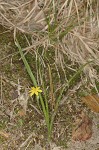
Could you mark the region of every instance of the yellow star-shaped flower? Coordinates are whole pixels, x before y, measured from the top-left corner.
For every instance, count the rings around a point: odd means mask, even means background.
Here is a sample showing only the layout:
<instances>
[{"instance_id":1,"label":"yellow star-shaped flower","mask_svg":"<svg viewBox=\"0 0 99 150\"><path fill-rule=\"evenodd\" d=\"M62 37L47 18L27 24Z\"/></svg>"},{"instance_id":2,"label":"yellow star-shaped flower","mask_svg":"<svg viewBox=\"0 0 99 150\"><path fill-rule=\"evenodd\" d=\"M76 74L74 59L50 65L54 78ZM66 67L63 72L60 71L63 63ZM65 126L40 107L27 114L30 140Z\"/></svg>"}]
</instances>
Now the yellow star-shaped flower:
<instances>
[{"instance_id":1,"label":"yellow star-shaped flower","mask_svg":"<svg viewBox=\"0 0 99 150\"><path fill-rule=\"evenodd\" d=\"M41 93L43 91L39 88L41 87L31 87L31 88L30 92L29 90L30 96L34 95L34 94L38 96L38 93Z\"/></svg>"}]
</instances>

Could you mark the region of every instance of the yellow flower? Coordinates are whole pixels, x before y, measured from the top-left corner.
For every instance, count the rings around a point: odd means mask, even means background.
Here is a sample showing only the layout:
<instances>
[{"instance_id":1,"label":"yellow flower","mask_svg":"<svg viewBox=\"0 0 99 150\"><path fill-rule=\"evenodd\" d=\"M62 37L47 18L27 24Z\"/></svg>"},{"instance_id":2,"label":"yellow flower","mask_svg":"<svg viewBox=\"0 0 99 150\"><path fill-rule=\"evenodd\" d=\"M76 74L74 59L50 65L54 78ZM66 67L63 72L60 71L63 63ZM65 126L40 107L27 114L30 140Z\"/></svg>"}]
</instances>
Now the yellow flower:
<instances>
[{"instance_id":1,"label":"yellow flower","mask_svg":"<svg viewBox=\"0 0 99 150\"><path fill-rule=\"evenodd\" d=\"M30 92L29 90L30 96L34 95L34 94L38 96L38 93L41 93L43 91L39 88L41 87L31 87L31 88Z\"/></svg>"}]
</instances>

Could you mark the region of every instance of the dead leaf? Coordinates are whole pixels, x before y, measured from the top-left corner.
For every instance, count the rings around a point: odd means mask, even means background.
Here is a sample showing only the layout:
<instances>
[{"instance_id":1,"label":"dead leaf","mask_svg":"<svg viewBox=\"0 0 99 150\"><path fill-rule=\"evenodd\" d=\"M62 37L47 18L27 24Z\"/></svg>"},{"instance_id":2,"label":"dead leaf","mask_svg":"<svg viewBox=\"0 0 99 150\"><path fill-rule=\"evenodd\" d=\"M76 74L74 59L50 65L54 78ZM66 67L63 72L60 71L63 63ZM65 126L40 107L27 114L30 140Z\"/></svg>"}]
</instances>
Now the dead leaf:
<instances>
[{"instance_id":1,"label":"dead leaf","mask_svg":"<svg viewBox=\"0 0 99 150\"><path fill-rule=\"evenodd\" d=\"M9 138L10 134L4 131L0 131L0 135L4 137L5 138Z\"/></svg>"},{"instance_id":2,"label":"dead leaf","mask_svg":"<svg viewBox=\"0 0 99 150\"><path fill-rule=\"evenodd\" d=\"M76 141L85 141L89 139L90 137L91 139L92 133L92 122L88 116L83 112L82 111L79 115L79 119L78 117L75 121L75 126L72 132L72 139Z\"/></svg>"},{"instance_id":3,"label":"dead leaf","mask_svg":"<svg viewBox=\"0 0 99 150\"><path fill-rule=\"evenodd\" d=\"M25 109L22 109L18 111L17 116L24 117L26 115L26 111L23 110Z\"/></svg>"},{"instance_id":4,"label":"dead leaf","mask_svg":"<svg viewBox=\"0 0 99 150\"><path fill-rule=\"evenodd\" d=\"M86 103L89 108L95 112L99 113L99 96L97 95L90 95L83 97L82 100L85 104Z\"/></svg>"}]
</instances>

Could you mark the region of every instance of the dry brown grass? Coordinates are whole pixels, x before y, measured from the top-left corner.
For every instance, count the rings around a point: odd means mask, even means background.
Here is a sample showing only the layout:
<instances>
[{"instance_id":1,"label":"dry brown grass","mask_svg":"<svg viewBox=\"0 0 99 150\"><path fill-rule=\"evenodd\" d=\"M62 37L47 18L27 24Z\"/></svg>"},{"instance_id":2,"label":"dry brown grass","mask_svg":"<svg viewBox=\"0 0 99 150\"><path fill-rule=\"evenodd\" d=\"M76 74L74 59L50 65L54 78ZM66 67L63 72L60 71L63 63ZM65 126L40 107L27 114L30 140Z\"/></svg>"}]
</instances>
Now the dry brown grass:
<instances>
[{"instance_id":1,"label":"dry brown grass","mask_svg":"<svg viewBox=\"0 0 99 150\"><path fill-rule=\"evenodd\" d=\"M11 30L13 30L14 35L14 39L18 30L21 32L31 34L32 36L32 44L25 48L25 50L29 50L31 49L35 50L42 45L45 50L46 50L50 47L54 49L55 53L55 62L56 64L60 64L64 71L64 66L66 66L64 59L67 55L70 60L71 60L72 64L77 63L80 65L84 64L88 61L93 60L93 63L85 67L84 72L87 78L91 80L91 84L95 87L95 80L98 80L98 75L96 69L94 69L95 66L99 66L99 1L94 0L69 0L71 1L65 0L61 1L43 0L45 1L39 0L40 1L34 0L35 1L31 0L32 1L26 0L18 0L14 1L0 0L0 24ZM46 22L46 18L48 18L49 16L49 20L50 21ZM72 65L66 67L69 67L73 70Z\"/></svg>"}]
</instances>

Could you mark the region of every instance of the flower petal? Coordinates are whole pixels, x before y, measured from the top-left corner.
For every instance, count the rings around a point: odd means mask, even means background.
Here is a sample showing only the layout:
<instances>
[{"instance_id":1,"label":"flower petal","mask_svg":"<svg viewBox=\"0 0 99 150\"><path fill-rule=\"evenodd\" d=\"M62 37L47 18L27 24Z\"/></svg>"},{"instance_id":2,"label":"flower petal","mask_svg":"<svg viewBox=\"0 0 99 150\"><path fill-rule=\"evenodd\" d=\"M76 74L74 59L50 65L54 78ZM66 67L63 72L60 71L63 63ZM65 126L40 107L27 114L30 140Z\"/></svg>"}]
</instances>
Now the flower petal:
<instances>
[{"instance_id":1,"label":"flower petal","mask_svg":"<svg viewBox=\"0 0 99 150\"><path fill-rule=\"evenodd\" d=\"M41 89L39 88L41 87L36 87L37 90Z\"/></svg>"},{"instance_id":2,"label":"flower petal","mask_svg":"<svg viewBox=\"0 0 99 150\"><path fill-rule=\"evenodd\" d=\"M34 95L34 94L38 96L39 91L41 94L42 90L41 91L40 87L31 87L31 88L30 92L29 90L30 96Z\"/></svg>"},{"instance_id":3,"label":"flower petal","mask_svg":"<svg viewBox=\"0 0 99 150\"><path fill-rule=\"evenodd\" d=\"M35 91L35 93L38 97L38 91Z\"/></svg>"},{"instance_id":4,"label":"flower petal","mask_svg":"<svg viewBox=\"0 0 99 150\"><path fill-rule=\"evenodd\" d=\"M41 93L42 91L43 90L39 90L37 91Z\"/></svg>"},{"instance_id":5,"label":"flower petal","mask_svg":"<svg viewBox=\"0 0 99 150\"><path fill-rule=\"evenodd\" d=\"M29 95L32 97L33 93L31 92Z\"/></svg>"}]
</instances>

